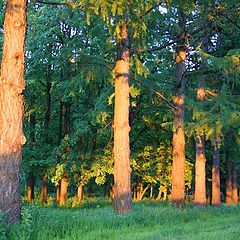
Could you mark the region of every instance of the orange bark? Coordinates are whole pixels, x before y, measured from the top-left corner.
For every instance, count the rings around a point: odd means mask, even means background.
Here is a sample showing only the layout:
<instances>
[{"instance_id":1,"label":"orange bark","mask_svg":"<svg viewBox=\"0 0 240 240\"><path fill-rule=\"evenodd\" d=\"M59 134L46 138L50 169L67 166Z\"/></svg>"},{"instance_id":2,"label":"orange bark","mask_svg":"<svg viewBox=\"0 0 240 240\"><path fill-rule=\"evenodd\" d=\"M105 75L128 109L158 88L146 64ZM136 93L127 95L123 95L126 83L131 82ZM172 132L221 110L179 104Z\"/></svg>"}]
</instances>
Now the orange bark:
<instances>
[{"instance_id":1,"label":"orange bark","mask_svg":"<svg viewBox=\"0 0 240 240\"><path fill-rule=\"evenodd\" d=\"M34 177L33 172L29 172L28 177L28 201L30 201L34 199Z\"/></svg>"},{"instance_id":2,"label":"orange bark","mask_svg":"<svg viewBox=\"0 0 240 240\"><path fill-rule=\"evenodd\" d=\"M186 70L185 63L187 48L185 45L187 37L185 30L185 18L184 14L180 10L179 15L179 25L180 33L178 37L178 45L176 56L176 69L175 90L174 103L176 108L174 112L173 127L173 138L172 142L173 146L173 154L172 177L172 183L171 200L172 204L178 207L183 207L185 204L184 199L185 183L184 176L185 154L185 147L184 124L184 98L185 74Z\"/></svg>"},{"instance_id":3,"label":"orange bark","mask_svg":"<svg viewBox=\"0 0 240 240\"><path fill-rule=\"evenodd\" d=\"M205 155L205 151L204 136L202 135L198 135L195 141L196 141L196 153L195 172L195 190L194 201L194 205L198 207L205 207L206 205L206 172L205 168L206 162Z\"/></svg>"},{"instance_id":4,"label":"orange bark","mask_svg":"<svg viewBox=\"0 0 240 240\"><path fill-rule=\"evenodd\" d=\"M22 94L25 87L24 74L24 56L25 44L26 22L26 0L5 0L4 31L4 38L1 67L0 88L0 167L1 171L0 178L0 209L5 215L6 222L13 223L20 221L20 211L21 207L20 196L20 173L19 169L21 158L21 154L22 146L25 142L25 138L22 129L23 107L23 99Z\"/></svg>"},{"instance_id":5,"label":"orange bark","mask_svg":"<svg viewBox=\"0 0 240 240\"><path fill-rule=\"evenodd\" d=\"M42 202L47 202L47 177L48 176L44 175L42 177L42 183L41 198Z\"/></svg>"},{"instance_id":6,"label":"orange bark","mask_svg":"<svg viewBox=\"0 0 240 240\"><path fill-rule=\"evenodd\" d=\"M129 67L130 55L127 23L125 21L120 28L120 32L117 38L117 58L115 70L116 74L115 83L115 96L114 119L114 186L114 208L117 213L124 213L128 212L132 210L132 203L130 177L131 173L130 162L129 132L130 131L129 122Z\"/></svg>"},{"instance_id":7,"label":"orange bark","mask_svg":"<svg viewBox=\"0 0 240 240\"><path fill-rule=\"evenodd\" d=\"M59 203L60 206L64 206L66 205L67 191L68 181L68 177L66 173L65 173L61 180L60 196Z\"/></svg>"},{"instance_id":8,"label":"orange bark","mask_svg":"<svg viewBox=\"0 0 240 240\"><path fill-rule=\"evenodd\" d=\"M233 204L238 204L239 199L238 194L237 181L236 168L236 164L234 160L232 163L232 178L231 176L232 180L232 198Z\"/></svg>"},{"instance_id":9,"label":"orange bark","mask_svg":"<svg viewBox=\"0 0 240 240\"><path fill-rule=\"evenodd\" d=\"M77 199L79 203L82 202L83 198L83 189L84 185L83 184L79 184L78 186L78 190Z\"/></svg>"}]
</instances>

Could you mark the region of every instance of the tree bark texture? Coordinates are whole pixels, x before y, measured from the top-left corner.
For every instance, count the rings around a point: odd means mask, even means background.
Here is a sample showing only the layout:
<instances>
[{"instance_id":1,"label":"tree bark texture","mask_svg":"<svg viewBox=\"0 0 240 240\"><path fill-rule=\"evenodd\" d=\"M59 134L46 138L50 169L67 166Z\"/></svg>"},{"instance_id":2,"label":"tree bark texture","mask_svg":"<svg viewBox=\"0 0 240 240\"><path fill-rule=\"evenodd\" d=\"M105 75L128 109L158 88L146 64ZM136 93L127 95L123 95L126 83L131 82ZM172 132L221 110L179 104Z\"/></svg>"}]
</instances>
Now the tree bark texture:
<instances>
[{"instance_id":1,"label":"tree bark texture","mask_svg":"<svg viewBox=\"0 0 240 240\"><path fill-rule=\"evenodd\" d=\"M176 109L174 110L173 129L173 138L172 142L173 146L173 154L172 177L172 182L171 201L174 206L179 207L183 207L185 204L184 199L185 183L184 178L185 156L185 147L184 124L184 96L185 78L185 74L186 70L185 63L186 55L188 47L186 46L187 37L185 29L185 18L184 14L180 11L179 16L179 24L180 33L178 36L178 42L176 54L176 68L175 91L174 102Z\"/></svg>"},{"instance_id":2,"label":"tree bark texture","mask_svg":"<svg viewBox=\"0 0 240 240\"><path fill-rule=\"evenodd\" d=\"M1 67L0 88L0 184L0 209L5 215L6 222L10 223L14 223L20 220L21 203L19 194L20 188L20 166L22 145L25 143L25 138L22 129L23 107L23 98L22 93L25 88L24 73L24 56L25 44L26 22L26 0L6 0L4 22L4 38Z\"/></svg>"},{"instance_id":3,"label":"tree bark texture","mask_svg":"<svg viewBox=\"0 0 240 240\"><path fill-rule=\"evenodd\" d=\"M35 181L33 172L30 171L28 174L28 201L30 201L34 200L34 189Z\"/></svg>"},{"instance_id":4,"label":"tree bark texture","mask_svg":"<svg viewBox=\"0 0 240 240\"><path fill-rule=\"evenodd\" d=\"M61 206L65 206L66 204L67 193L68 181L68 175L65 173L61 180L61 187L60 194L59 205Z\"/></svg>"},{"instance_id":5,"label":"tree bark texture","mask_svg":"<svg viewBox=\"0 0 240 240\"><path fill-rule=\"evenodd\" d=\"M45 202L43 203L47 202L47 175L43 175L42 178L42 183L41 198L42 202Z\"/></svg>"},{"instance_id":6,"label":"tree bark texture","mask_svg":"<svg viewBox=\"0 0 240 240\"><path fill-rule=\"evenodd\" d=\"M205 164L206 166L205 152L204 135L199 134L196 138L195 142L196 144L196 153L195 172L195 186L194 205L197 207L205 207L206 205L206 169Z\"/></svg>"},{"instance_id":7,"label":"tree bark texture","mask_svg":"<svg viewBox=\"0 0 240 240\"><path fill-rule=\"evenodd\" d=\"M216 207L220 206L221 202L220 195L220 150L218 147L214 147L213 157L212 172L212 206L216 206Z\"/></svg>"},{"instance_id":8,"label":"tree bark texture","mask_svg":"<svg viewBox=\"0 0 240 240\"><path fill-rule=\"evenodd\" d=\"M117 213L121 214L126 213L132 211L131 182L130 154L129 139L129 133L130 129L129 124L129 67L130 55L128 33L128 28L126 20L120 27L120 32L117 37L117 58L115 70L116 74L115 83L115 96L114 119L114 126L113 124L114 132L114 208Z\"/></svg>"},{"instance_id":9,"label":"tree bark texture","mask_svg":"<svg viewBox=\"0 0 240 240\"><path fill-rule=\"evenodd\" d=\"M232 198L233 204L238 204L239 199L238 194L237 180L236 165L235 161L233 161L232 164L232 177L231 175L232 183Z\"/></svg>"}]
</instances>

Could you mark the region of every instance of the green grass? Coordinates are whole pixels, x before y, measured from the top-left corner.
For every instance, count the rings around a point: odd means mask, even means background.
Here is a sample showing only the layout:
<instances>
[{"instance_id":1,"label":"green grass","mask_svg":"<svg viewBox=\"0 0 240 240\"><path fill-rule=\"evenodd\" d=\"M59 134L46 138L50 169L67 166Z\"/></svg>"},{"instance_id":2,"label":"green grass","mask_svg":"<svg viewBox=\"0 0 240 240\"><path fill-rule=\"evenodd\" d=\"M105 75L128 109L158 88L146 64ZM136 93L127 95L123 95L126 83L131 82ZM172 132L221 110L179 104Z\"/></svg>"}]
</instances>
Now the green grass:
<instances>
[{"instance_id":1,"label":"green grass","mask_svg":"<svg viewBox=\"0 0 240 240\"><path fill-rule=\"evenodd\" d=\"M240 207L228 207L224 206L218 209L208 207L205 209L196 209L190 206L184 209L177 209L154 202L147 201L139 204L135 204L133 213L125 215L116 215L111 206L101 205L101 203L83 205L82 208L48 208L32 206L27 206L23 208L23 220L21 224L15 225L5 226L5 230L0 222L1 239L12 239L21 240L25 239L42 240L73 240L77 239L86 240L110 239L123 240L145 239L154 240L213 240L240 240Z\"/></svg>"}]
</instances>

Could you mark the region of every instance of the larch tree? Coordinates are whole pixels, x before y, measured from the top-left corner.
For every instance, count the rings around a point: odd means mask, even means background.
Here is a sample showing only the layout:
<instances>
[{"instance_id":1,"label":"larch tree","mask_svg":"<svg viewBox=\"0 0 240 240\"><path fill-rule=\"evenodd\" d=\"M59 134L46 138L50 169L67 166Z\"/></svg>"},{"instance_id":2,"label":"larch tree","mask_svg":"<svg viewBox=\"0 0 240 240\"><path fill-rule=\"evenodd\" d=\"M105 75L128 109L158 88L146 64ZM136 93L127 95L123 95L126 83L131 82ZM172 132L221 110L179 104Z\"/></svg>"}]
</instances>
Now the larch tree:
<instances>
[{"instance_id":1,"label":"larch tree","mask_svg":"<svg viewBox=\"0 0 240 240\"><path fill-rule=\"evenodd\" d=\"M197 207L205 207L206 205L206 168L205 147L205 139L204 132L205 131L200 128L196 133L195 141L196 149L195 171L195 184L194 205ZM201 60L200 65L200 70L203 70L199 73L201 74L198 78L197 98L200 103L204 102L206 98L206 93L205 80L206 76L203 72L206 67L205 66L205 62ZM201 40L203 52L207 50L207 46L208 38L206 34Z\"/></svg>"},{"instance_id":2,"label":"larch tree","mask_svg":"<svg viewBox=\"0 0 240 240\"><path fill-rule=\"evenodd\" d=\"M173 129L173 138L172 142L173 148L173 155L172 178L172 185L171 200L172 204L178 207L183 207L185 203L184 202L185 180L184 182L185 153L185 147L184 124L184 95L185 79L186 69L185 62L188 49L188 35L186 32L186 17L182 10L179 9L179 22L178 20L179 31L177 43L176 58L175 60L176 62L175 92L174 99L173 99L176 109L174 110Z\"/></svg>"},{"instance_id":3,"label":"larch tree","mask_svg":"<svg viewBox=\"0 0 240 240\"><path fill-rule=\"evenodd\" d=\"M24 73L25 68L24 65L25 38L26 28L26 0L6 0L5 5L4 30L4 38L0 82L1 86L0 95L0 123L1 121L0 131L0 210L6 214L6 221L10 223L18 222L20 219L21 206L20 197L20 166L22 146L25 142L25 139L22 128L23 108L23 97L22 95L25 88Z\"/></svg>"},{"instance_id":4,"label":"larch tree","mask_svg":"<svg viewBox=\"0 0 240 240\"><path fill-rule=\"evenodd\" d=\"M131 178L130 158L129 135L130 128L129 125L129 80L130 58L130 50L129 41L128 22L127 15L125 12L123 19L119 21L119 31L117 35L117 57L115 69L116 78L115 79L115 95L114 118L114 186L114 208L117 213L123 213L128 212L132 210L131 183L130 176Z\"/></svg>"}]
</instances>

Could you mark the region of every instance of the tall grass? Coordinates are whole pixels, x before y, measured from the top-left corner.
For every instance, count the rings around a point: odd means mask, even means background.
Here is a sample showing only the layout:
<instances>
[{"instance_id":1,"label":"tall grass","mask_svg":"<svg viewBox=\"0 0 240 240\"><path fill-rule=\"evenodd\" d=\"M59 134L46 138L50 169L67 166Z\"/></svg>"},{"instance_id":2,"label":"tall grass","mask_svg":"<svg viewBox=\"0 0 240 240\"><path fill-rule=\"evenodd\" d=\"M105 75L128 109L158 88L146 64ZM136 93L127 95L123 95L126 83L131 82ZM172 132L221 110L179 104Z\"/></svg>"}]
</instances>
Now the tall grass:
<instances>
[{"instance_id":1,"label":"tall grass","mask_svg":"<svg viewBox=\"0 0 240 240\"><path fill-rule=\"evenodd\" d=\"M116 215L113 211L111 206L105 206L108 204L99 202L93 202L81 206L81 208L64 208L27 206L23 208L23 219L21 224L7 226L3 232L2 239L23 240L31 239L36 240L71 240L78 239L84 240L103 239L132 240L136 239L165 240L194 240L240 240L240 207L226 207L216 208L196 209L190 206L184 209L177 209L154 202L146 201L135 205L132 213L125 215ZM0 224L0 230L3 229L3 224Z\"/></svg>"}]
</instances>

